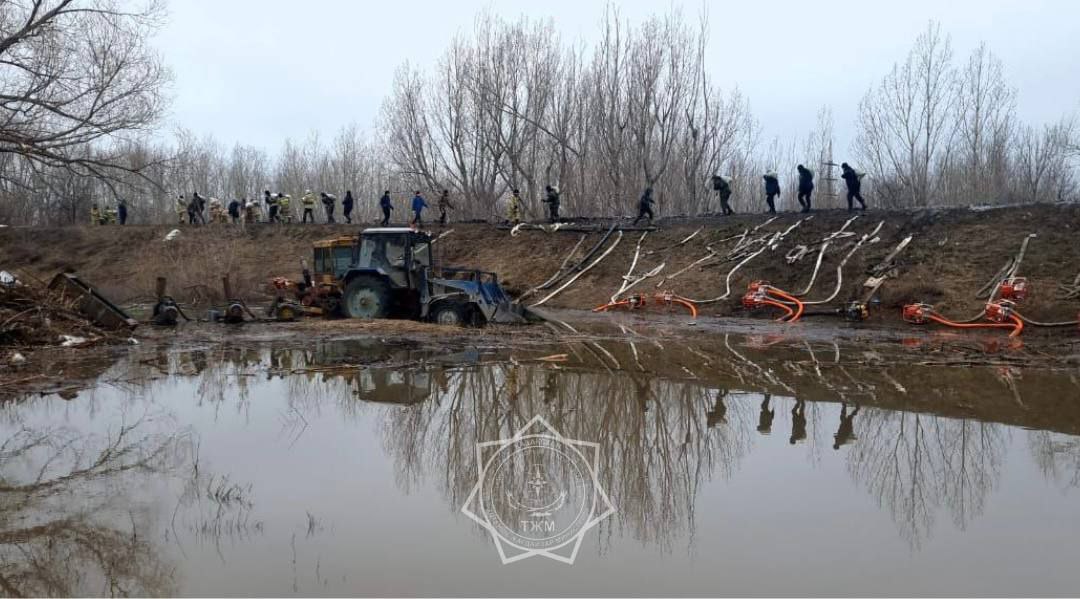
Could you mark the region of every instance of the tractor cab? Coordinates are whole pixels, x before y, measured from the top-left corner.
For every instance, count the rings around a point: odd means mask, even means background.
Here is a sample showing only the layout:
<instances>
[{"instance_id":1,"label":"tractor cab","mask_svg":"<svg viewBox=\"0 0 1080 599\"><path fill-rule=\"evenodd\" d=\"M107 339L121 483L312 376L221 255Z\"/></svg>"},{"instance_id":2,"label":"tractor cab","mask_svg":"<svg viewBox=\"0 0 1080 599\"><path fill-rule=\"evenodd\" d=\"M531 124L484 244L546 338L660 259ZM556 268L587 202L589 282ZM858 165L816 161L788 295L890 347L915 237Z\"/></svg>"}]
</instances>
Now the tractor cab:
<instances>
[{"instance_id":1,"label":"tractor cab","mask_svg":"<svg viewBox=\"0 0 1080 599\"><path fill-rule=\"evenodd\" d=\"M353 262L354 247L357 241L356 236L343 236L335 238L317 241L313 243L313 256L312 273L317 282L321 284L331 284L341 279L348 270Z\"/></svg>"},{"instance_id":2,"label":"tractor cab","mask_svg":"<svg viewBox=\"0 0 1080 599\"><path fill-rule=\"evenodd\" d=\"M418 286L425 270L433 266L430 235L407 228L371 228L363 231L352 263L352 269L375 271L389 278L393 287L408 288Z\"/></svg>"}]
</instances>

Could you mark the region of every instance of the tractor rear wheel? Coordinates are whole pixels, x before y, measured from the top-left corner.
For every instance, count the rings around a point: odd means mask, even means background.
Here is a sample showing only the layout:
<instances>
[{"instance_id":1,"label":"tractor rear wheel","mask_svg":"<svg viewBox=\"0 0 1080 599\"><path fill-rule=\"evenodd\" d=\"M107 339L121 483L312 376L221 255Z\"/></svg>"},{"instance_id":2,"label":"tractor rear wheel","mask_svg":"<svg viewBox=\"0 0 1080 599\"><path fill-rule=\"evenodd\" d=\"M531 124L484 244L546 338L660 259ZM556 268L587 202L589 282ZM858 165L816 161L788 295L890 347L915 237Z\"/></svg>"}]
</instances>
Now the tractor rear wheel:
<instances>
[{"instance_id":1,"label":"tractor rear wheel","mask_svg":"<svg viewBox=\"0 0 1080 599\"><path fill-rule=\"evenodd\" d=\"M343 310L346 316L351 318L374 319L387 317L390 311L391 293L387 284L378 278L367 276L358 276L347 285L344 292Z\"/></svg>"},{"instance_id":2,"label":"tractor rear wheel","mask_svg":"<svg viewBox=\"0 0 1080 599\"><path fill-rule=\"evenodd\" d=\"M470 324L469 312L468 308L464 304L453 301L442 301L432 307L430 318L435 323L444 325L463 326Z\"/></svg>"}]
</instances>

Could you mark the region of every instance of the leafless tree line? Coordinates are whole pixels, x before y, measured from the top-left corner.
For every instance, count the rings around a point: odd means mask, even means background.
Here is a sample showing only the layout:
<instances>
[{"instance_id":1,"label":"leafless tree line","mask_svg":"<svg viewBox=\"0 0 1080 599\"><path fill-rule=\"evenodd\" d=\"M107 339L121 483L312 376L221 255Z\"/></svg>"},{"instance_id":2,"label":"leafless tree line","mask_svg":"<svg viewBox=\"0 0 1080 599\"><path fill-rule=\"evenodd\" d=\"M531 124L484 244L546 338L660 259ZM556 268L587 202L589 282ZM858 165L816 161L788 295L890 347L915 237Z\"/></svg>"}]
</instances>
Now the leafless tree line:
<instances>
[{"instance_id":1,"label":"leafless tree line","mask_svg":"<svg viewBox=\"0 0 1080 599\"><path fill-rule=\"evenodd\" d=\"M447 50L435 71L427 74L407 64L401 68L383 110L383 126L390 162L399 172L412 175L418 187L450 187L469 199L468 216L490 217L500 213L499 200L516 187L535 217L547 184L560 188L568 214L624 215L645 186L654 186L657 198L667 213L701 213L711 209L705 180L715 172L740 172L756 140L757 128L746 101L737 91L723 92L710 77L704 57L710 27L705 17L693 26L675 12L632 26L609 8L596 43L590 49L564 44L551 22L507 21L486 13L479 16L472 36L458 36Z\"/></svg>"},{"instance_id":2,"label":"leafless tree line","mask_svg":"<svg viewBox=\"0 0 1080 599\"><path fill-rule=\"evenodd\" d=\"M653 186L661 215L706 214L718 208L707 180L715 173L732 176L736 210L760 210L763 172L775 169L782 179L781 208L795 208L795 163L806 164L818 172L817 206L839 207L844 187L829 164L847 159L834 145L834 114L824 106L811 130L785 139L764 140L746 98L735 88L722 90L705 60L711 26L705 13L694 21L675 10L632 25L609 6L593 44L566 43L551 21L505 20L489 12L480 13L472 31L457 36L432 69L401 65L375 125L369 132L349 124L328 141L314 133L304 140L285 140L276 152L240 144L229 147L212 137L179 130L171 138L153 137L165 108L169 72L145 42L163 18L158 0L23 0L7 2L0 23L0 223L53 225L87 222L91 205L127 200L132 222L172 222L176 195L196 192L224 200L257 198L263 190L298 195L304 190L353 191L360 220L373 220L378 196L388 188L400 206L417 189L429 194L449 188L460 218L500 219L509 190L521 189L526 217L540 217L546 185L558 187L567 216L613 216L631 213L644 187ZM1041 127L1022 123L1016 113L1017 91L1009 84L1002 62L983 43L958 65L948 36L932 22L906 57L866 94L859 106L851 162L869 175L863 189L874 204L891 208L989 203L1073 201L1079 196L1080 126L1071 116Z\"/></svg>"},{"instance_id":3,"label":"leafless tree line","mask_svg":"<svg viewBox=\"0 0 1080 599\"><path fill-rule=\"evenodd\" d=\"M864 169L870 174L876 198L887 207L1035 202L1075 201L1080 190L1077 174L1077 136L1080 130L1074 117L1065 116L1058 122L1037 127L1021 122L1016 113L1017 90L1009 84L1002 61L983 43L973 50L966 61L956 64L951 40L933 21L917 39L908 56L898 64L861 101L857 117L858 134L853 147Z\"/></svg>"}]
</instances>

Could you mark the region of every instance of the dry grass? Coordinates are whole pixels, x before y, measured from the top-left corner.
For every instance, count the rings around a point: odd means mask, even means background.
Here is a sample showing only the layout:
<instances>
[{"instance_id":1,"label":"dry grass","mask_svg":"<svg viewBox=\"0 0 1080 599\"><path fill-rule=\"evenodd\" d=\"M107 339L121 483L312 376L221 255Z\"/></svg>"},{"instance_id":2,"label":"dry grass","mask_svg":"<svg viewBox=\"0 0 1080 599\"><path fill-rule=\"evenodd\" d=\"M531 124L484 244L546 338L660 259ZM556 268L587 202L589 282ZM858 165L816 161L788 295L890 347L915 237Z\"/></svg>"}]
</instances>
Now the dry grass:
<instances>
[{"instance_id":1,"label":"dry grass","mask_svg":"<svg viewBox=\"0 0 1080 599\"><path fill-rule=\"evenodd\" d=\"M244 230L229 226L183 227L181 236L171 243L161 241L172 227L154 226L0 230L0 251L20 266L47 278L63 267L71 267L119 303L152 299L156 276L168 276L170 293L183 303L220 300L222 275L230 274L236 292L251 303L268 298L264 283L273 276L299 277L300 259L310 257L312 240L356 233L359 227L295 224L288 226L257 225ZM1034 318L1057 319L1076 316L1078 301L1054 299L1057 283L1072 281L1080 267L1080 245L1074 241L1080 226L1080 206L1045 205L980 212L965 210L906 212L868 211L848 229L861 234L885 220L878 244L868 244L848 262L837 304L861 294L866 269L881 260L903 236L913 232L914 240L900 258L900 277L885 284L880 296L888 314L907 301L933 302L949 312L968 312L982 307L973 294L1014 254L1026 233L1038 232L1020 272L1032 281L1033 292L1025 312ZM530 232L512 239L507 231L481 224L452 224L454 232L436 246L443 263L495 270L511 293L519 293L548 279L579 239L581 234ZM748 280L765 279L784 289L803 289L814 265L811 256L792 266L782 256L796 244L811 244L839 228L850 215L842 211L819 212L789 235L782 246L751 261L733 279L731 301L709 305L705 314L727 315L739 313L738 300ZM701 226L704 231L685 246L643 255L638 271L647 270L665 261L668 274L707 254L705 246L765 222L765 215L740 215L730 218L661 221L661 230L650 234L643 245L644 252L670 247ZM634 252L634 243L625 241L607 259L550 303L554 307L590 308L604 302L617 289ZM691 297L708 298L723 292L723 280L731 264L691 270L673 281L669 290ZM809 298L827 297L835 283L835 267L851 242L850 238L831 247ZM802 216L788 212L760 232L781 231ZM600 236L594 232L582 246L589 249ZM641 291L655 291L651 283L644 283Z\"/></svg>"}]
</instances>

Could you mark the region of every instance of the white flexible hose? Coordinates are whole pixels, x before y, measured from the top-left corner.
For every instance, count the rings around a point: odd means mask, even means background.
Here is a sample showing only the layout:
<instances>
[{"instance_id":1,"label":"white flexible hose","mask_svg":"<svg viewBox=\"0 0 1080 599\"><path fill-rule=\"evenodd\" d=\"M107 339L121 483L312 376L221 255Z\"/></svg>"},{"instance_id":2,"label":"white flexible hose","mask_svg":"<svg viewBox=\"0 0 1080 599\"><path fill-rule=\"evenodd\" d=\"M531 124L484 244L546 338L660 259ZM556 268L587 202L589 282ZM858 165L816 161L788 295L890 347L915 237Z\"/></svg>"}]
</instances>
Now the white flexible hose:
<instances>
[{"instance_id":1,"label":"white flexible hose","mask_svg":"<svg viewBox=\"0 0 1080 599\"><path fill-rule=\"evenodd\" d=\"M542 305L575 282L581 276L597 265L601 261L609 255L619 244L623 236L623 232L618 230L618 235L614 243L602 254L586 267L581 270L561 286L539 301L529 307L536 307Z\"/></svg>"},{"instance_id":2,"label":"white flexible hose","mask_svg":"<svg viewBox=\"0 0 1080 599\"><path fill-rule=\"evenodd\" d=\"M863 236L849 252L837 267L837 284L832 294L827 298L823 300L801 302L805 305L819 305L831 302L839 293L842 287L842 269L847 262L857 250L861 248L866 241L875 237L882 227L885 221L881 221L875 229L870 233Z\"/></svg>"},{"instance_id":3,"label":"white flexible hose","mask_svg":"<svg viewBox=\"0 0 1080 599\"><path fill-rule=\"evenodd\" d=\"M801 292L795 295L795 297L802 297L808 294L816 279L826 251L829 245L829 242L825 242L821 248L815 265L811 279L805 289Z\"/></svg>"},{"instance_id":4,"label":"white flexible hose","mask_svg":"<svg viewBox=\"0 0 1080 599\"><path fill-rule=\"evenodd\" d=\"M705 304L718 302L728 298L731 292L730 282L733 274L749 261L766 250L769 246L762 246L760 249L748 256L736 265L728 274L725 280L726 292L721 296L707 300L697 300L686 298L687 300L697 304Z\"/></svg>"}]
</instances>

